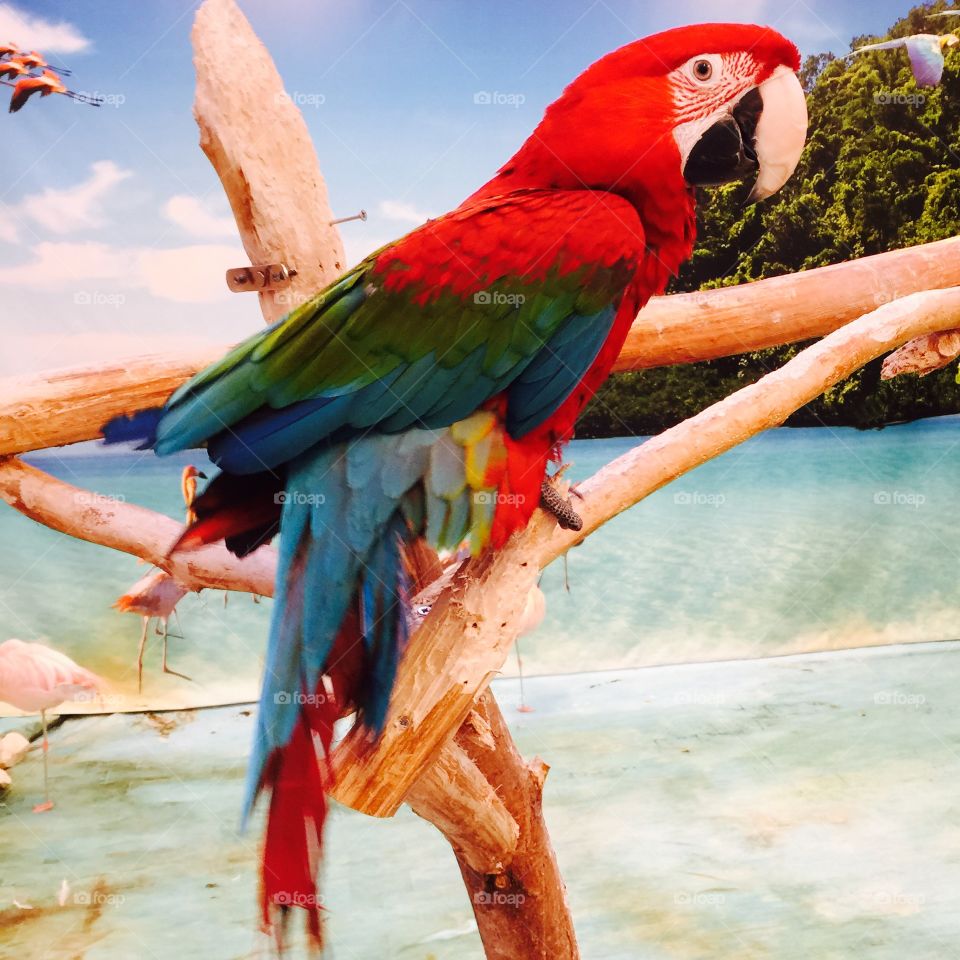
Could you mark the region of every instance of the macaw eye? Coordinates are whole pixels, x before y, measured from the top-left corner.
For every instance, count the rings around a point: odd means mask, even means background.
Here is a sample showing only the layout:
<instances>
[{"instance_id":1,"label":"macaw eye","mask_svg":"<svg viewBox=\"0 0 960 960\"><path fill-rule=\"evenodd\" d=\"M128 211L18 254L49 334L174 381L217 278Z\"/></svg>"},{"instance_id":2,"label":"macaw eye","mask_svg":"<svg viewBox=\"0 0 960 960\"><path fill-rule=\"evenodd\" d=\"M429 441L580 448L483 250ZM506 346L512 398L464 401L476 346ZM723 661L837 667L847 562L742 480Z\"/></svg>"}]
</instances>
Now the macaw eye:
<instances>
[{"instance_id":1,"label":"macaw eye","mask_svg":"<svg viewBox=\"0 0 960 960\"><path fill-rule=\"evenodd\" d=\"M419 605L414 608L415 615L419 617L424 618L429 614L432 608L431 604L422 604L424 605Z\"/></svg>"},{"instance_id":2,"label":"macaw eye","mask_svg":"<svg viewBox=\"0 0 960 960\"><path fill-rule=\"evenodd\" d=\"M723 68L723 61L721 55L711 54L705 54L690 59L681 69L691 80L700 85L713 85L721 79Z\"/></svg>"},{"instance_id":3,"label":"macaw eye","mask_svg":"<svg viewBox=\"0 0 960 960\"><path fill-rule=\"evenodd\" d=\"M694 62L693 67L693 73L695 78L702 81L709 80L713 74L713 66L709 60L703 59L699 59Z\"/></svg>"}]
</instances>

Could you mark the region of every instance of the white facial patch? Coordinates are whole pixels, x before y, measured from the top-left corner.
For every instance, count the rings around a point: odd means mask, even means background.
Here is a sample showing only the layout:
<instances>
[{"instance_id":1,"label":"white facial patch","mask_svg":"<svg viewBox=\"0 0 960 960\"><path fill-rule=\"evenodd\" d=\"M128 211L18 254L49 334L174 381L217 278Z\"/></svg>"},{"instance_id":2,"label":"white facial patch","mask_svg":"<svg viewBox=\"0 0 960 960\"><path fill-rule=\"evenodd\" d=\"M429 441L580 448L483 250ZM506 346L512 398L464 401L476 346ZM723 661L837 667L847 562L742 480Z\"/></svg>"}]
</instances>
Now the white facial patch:
<instances>
[{"instance_id":1,"label":"white facial patch","mask_svg":"<svg viewBox=\"0 0 960 960\"><path fill-rule=\"evenodd\" d=\"M749 89L756 72L756 63L748 53L740 52L733 54L702 54L692 58L668 75L674 102L674 115L678 121L672 130L681 158L681 165L685 165L693 147L713 124L731 113L740 96ZM703 62L711 65L709 77L704 75Z\"/></svg>"}]
</instances>

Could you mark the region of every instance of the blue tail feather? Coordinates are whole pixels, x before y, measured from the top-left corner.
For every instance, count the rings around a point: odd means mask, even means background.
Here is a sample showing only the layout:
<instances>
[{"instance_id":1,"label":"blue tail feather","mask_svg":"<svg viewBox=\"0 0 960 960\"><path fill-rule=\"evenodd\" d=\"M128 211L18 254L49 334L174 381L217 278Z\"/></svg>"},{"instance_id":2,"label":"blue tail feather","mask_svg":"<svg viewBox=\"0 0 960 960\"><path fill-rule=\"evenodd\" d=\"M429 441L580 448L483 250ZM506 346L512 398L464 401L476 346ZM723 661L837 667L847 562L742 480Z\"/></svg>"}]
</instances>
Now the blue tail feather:
<instances>
[{"instance_id":1,"label":"blue tail feather","mask_svg":"<svg viewBox=\"0 0 960 960\"><path fill-rule=\"evenodd\" d=\"M363 722L374 732L383 728L400 653L407 636L406 604L409 588L402 557L402 543L422 532L409 522L411 512L403 507L406 493L420 483L429 461L429 447L439 439L435 432L419 431L419 436L371 434L344 444L315 448L288 465L277 583L257 726L247 785L247 814L259 790L264 766L273 751L289 742L301 709L300 694L313 694L328 662L332 646L352 603L358 603L366 665L359 705Z\"/></svg>"},{"instance_id":2,"label":"blue tail feather","mask_svg":"<svg viewBox=\"0 0 960 960\"><path fill-rule=\"evenodd\" d=\"M151 449L154 445L156 440L157 428L163 413L163 407L142 409L128 416L120 416L111 420L101 428L104 440L108 444L136 442L139 450Z\"/></svg>"}]
</instances>

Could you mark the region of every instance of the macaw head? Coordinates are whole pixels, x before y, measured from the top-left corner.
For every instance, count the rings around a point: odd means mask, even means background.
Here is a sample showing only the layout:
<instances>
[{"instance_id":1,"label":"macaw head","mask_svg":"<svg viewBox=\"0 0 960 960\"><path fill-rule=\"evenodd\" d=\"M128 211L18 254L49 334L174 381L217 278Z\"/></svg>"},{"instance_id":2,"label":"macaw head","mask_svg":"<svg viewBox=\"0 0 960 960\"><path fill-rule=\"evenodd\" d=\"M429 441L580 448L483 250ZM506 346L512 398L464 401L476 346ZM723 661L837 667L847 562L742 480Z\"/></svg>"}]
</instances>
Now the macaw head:
<instances>
[{"instance_id":1,"label":"macaw head","mask_svg":"<svg viewBox=\"0 0 960 960\"><path fill-rule=\"evenodd\" d=\"M692 187L755 177L751 201L776 193L794 171L805 143L807 124L806 102L797 74L801 60L796 46L770 27L739 24L704 24L673 29L624 46L597 61L569 85L560 98L549 107L537 129L482 193L527 187L562 189L592 188L621 193L635 204L646 221L657 221L671 214L676 219L678 198L688 205Z\"/></svg>"}]
</instances>

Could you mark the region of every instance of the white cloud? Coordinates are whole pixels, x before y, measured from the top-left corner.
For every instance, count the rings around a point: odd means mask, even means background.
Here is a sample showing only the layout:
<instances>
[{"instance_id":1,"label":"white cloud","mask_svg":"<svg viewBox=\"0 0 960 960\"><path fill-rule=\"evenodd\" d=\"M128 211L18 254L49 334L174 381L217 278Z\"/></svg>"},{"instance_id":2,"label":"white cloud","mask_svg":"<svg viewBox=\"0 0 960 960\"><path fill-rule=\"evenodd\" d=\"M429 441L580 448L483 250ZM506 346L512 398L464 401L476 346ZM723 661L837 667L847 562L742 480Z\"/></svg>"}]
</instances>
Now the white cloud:
<instances>
[{"instance_id":1,"label":"white cloud","mask_svg":"<svg viewBox=\"0 0 960 960\"><path fill-rule=\"evenodd\" d=\"M168 249L145 249L139 253L137 274L140 281L154 296L183 303L207 303L232 295L226 286L225 275L227 269L245 264L249 260L237 246L207 244Z\"/></svg>"},{"instance_id":2,"label":"white cloud","mask_svg":"<svg viewBox=\"0 0 960 960\"><path fill-rule=\"evenodd\" d=\"M0 236L16 235L17 221L30 220L54 234L62 235L81 230L102 227L108 222L104 212L104 201L111 193L116 185L132 175L130 171L121 169L111 161L99 161L91 165L89 178L75 186L63 189L47 188L39 193L25 196L19 203L6 207L3 212L8 231Z\"/></svg>"},{"instance_id":3,"label":"white cloud","mask_svg":"<svg viewBox=\"0 0 960 960\"><path fill-rule=\"evenodd\" d=\"M37 49L43 53L76 53L84 51L91 45L90 41L73 25L65 21L53 22L23 11L9 3L0 3L0 39L6 42L12 42L27 50Z\"/></svg>"},{"instance_id":4,"label":"white cloud","mask_svg":"<svg viewBox=\"0 0 960 960\"><path fill-rule=\"evenodd\" d=\"M33 258L25 263L0 267L0 285L33 287L40 289L59 287L85 281L98 281L109 280L124 281L132 275L135 258L129 251L96 242L71 243L67 242L41 242L30 247Z\"/></svg>"},{"instance_id":5,"label":"white cloud","mask_svg":"<svg viewBox=\"0 0 960 960\"><path fill-rule=\"evenodd\" d=\"M203 239L232 238L237 237L237 227L232 215L218 215L210 211L200 199L187 195L175 195L168 200L162 211L166 218L181 228L191 236Z\"/></svg>"},{"instance_id":6,"label":"white cloud","mask_svg":"<svg viewBox=\"0 0 960 960\"><path fill-rule=\"evenodd\" d=\"M7 348L0 357L0 376L28 375L34 371L85 364L100 364L146 354L189 353L194 356L209 352L210 363L221 357L232 341L183 332L166 332L154 330L139 332L99 327L84 331L13 333L5 338ZM127 318L115 310L113 315L119 325ZM132 309L133 305L123 304L123 309ZM239 339L239 333L232 340Z\"/></svg>"},{"instance_id":7,"label":"white cloud","mask_svg":"<svg viewBox=\"0 0 960 960\"><path fill-rule=\"evenodd\" d=\"M98 243L43 242L31 246L32 258L24 263L0 267L0 286L43 291L72 290L80 298L94 290L101 297L125 290L144 290L159 299L183 303L207 303L231 296L224 279L226 268L247 262L240 247L208 244L165 249L145 248L127 248Z\"/></svg>"},{"instance_id":8,"label":"white cloud","mask_svg":"<svg viewBox=\"0 0 960 960\"><path fill-rule=\"evenodd\" d=\"M420 210L412 204L402 201L387 200L379 202L379 213L387 219L408 223L417 226L434 216L433 214Z\"/></svg>"}]
</instances>

